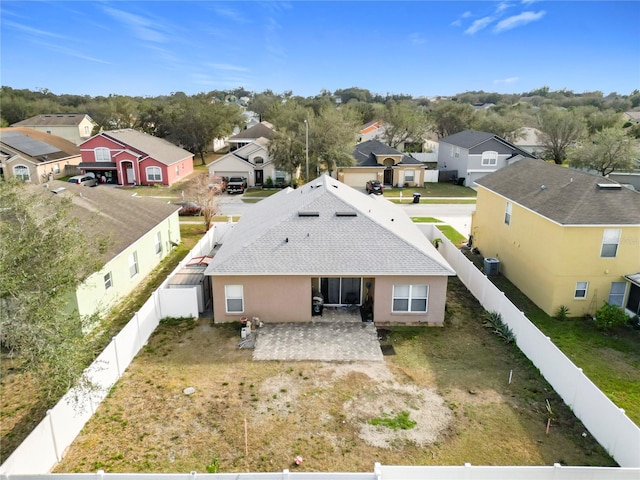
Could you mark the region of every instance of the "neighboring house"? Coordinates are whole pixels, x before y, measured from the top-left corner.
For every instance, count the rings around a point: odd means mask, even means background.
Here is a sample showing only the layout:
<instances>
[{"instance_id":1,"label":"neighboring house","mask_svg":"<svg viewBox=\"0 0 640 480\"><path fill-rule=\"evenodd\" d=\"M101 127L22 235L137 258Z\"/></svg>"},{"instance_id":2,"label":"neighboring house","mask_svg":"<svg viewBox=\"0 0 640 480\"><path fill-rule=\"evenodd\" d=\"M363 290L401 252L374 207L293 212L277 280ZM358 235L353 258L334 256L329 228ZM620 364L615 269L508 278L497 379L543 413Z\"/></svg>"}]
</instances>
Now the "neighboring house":
<instances>
[{"instance_id":1,"label":"neighboring house","mask_svg":"<svg viewBox=\"0 0 640 480\"><path fill-rule=\"evenodd\" d=\"M247 143L214 161L209 166L209 172L210 176L216 176L233 177L242 176L246 178L248 187L264 185L269 177L274 184L282 184L289 181L289 175L282 171L277 170L274 165L269 156L268 148L269 140L263 137L257 139Z\"/></svg>"},{"instance_id":2,"label":"neighboring house","mask_svg":"<svg viewBox=\"0 0 640 480\"><path fill-rule=\"evenodd\" d=\"M81 144L82 163L78 166L87 172L93 172L104 183L123 185L152 185L157 184L169 186L193 173L193 154L165 140L131 129L121 129L102 132Z\"/></svg>"},{"instance_id":3,"label":"neighboring house","mask_svg":"<svg viewBox=\"0 0 640 480\"><path fill-rule=\"evenodd\" d=\"M324 175L296 189L288 188L261 201L245 213L232 231L228 233L204 274L212 277L214 316L215 323L238 321L243 317L257 316L263 322L308 322L312 320L312 296L315 291L323 292L325 306L357 305L366 307L376 324L410 324L443 325L448 277L456 274L426 237L401 209L383 197L367 195Z\"/></svg>"},{"instance_id":4,"label":"neighboring house","mask_svg":"<svg viewBox=\"0 0 640 480\"><path fill-rule=\"evenodd\" d=\"M72 203L70 213L84 229L87 236L95 239L106 248L104 253L95 252L105 264L102 268L88 277L77 289L71 308L76 309L81 316L106 312L135 288L170 252L181 240L178 212L178 206L153 198L132 195L120 189L103 187L87 188L64 182L54 181L48 184L48 189L32 186L34 194L53 195L57 198L70 198Z\"/></svg>"},{"instance_id":5,"label":"neighboring house","mask_svg":"<svg viewBox=\"0 0 640 480\"><path fill-rule=\"evenodd\" d=\"M230 151L240 148L261 138L269 140L272 138L274 130L274 126L268 122L263 121L251 127L241 131L237 134L232 136L228 140Z\"/></svg>"},{"instance_id":6,"label":"neighboring house","mask_svg":"<svg viewBox=\"0 0 640 480\"><path fill-rule=\"evenodd\" d=\"M77 173L77 165L81 162L80 149L73 143L59 136L45 133L27 127L9 127L0 129L0 176L5 179L18 178L26 182L38 184Z\"/></svg>"},{"instance_id":7,"label":"neighboring house","mask_svg":"<svg viewBox=\"0 0 640 480\"><path fill-rule=\"evenodd\" d=\"M460 179L465 186L472 187L476 181L485 175L496 171L524 158L535 158L533 155L492 133L467 130L439 139L438 170L449 172L451 176Z\"/></svg>"},{"instance_id":8,"label":"neighboring house","mask_svg":"<svg viewBox=\"0 0 640 480\"><path fill-rule=\"evenodd\" d=\"M609 179L534 159L525 159L478 180L477 207L472 219L472 244L486 257L498 259L500 272L549 315L555 315L560 306L569 307L571 317L594 313L606 302L624 307L633 314L640 313L640 193L632 191Z\"/></svg>"},{"instance_id":9,"label":"neighboring house","mask_svg":"<svg viewBox=\"0 0 640 480\"><path fill-rule=\"evenodd\" d=\"M542 144L541 137L541 133L538 129L530 127L523 127L520 131L520 135L518 139L513 142L514 145L536 157L540 158L545 147Z\"/></svg>"},{"instance_id":10,"label":"neighboring house","mask_svg":"<svg viewBox=\"0 0 640 480\"><path fill-rule=\"evenodd\" d=\"M90 138L94 130L98 125L89 115L78 113L59 113L55 114L44 114L38 115L11 125L15 127L27 127L41 132L58 136L63 138L77 145Z\"/></svg>"},{"instance_id":11,"label":"neighboring house","mask_svg":"<svg viewBox=\"0 0 640 480\"><path fill-rule=\"evenodd\" d=\"M377 180L388 186L422 186L424 182L424 166L421 161L388 146L378 140L370 140L356 145L353 155L355 161L353 166L341 166L336 168L336 173L338 180L350 186L363 189L368 180Z\"/></svg>"},{"instance_id":12,"label":"neighboring house","mask_svg":"<svg viewBox=\"0 0 640 480\"><path fill-rule=\"evenodd\" d=\"M379 140L384 137L385 132L383 123L379 121L374 120L374 121L369 122L362 127L359 133L358 139L358 143L364 142L375 139Z\"/></svg>"}]
</instances>

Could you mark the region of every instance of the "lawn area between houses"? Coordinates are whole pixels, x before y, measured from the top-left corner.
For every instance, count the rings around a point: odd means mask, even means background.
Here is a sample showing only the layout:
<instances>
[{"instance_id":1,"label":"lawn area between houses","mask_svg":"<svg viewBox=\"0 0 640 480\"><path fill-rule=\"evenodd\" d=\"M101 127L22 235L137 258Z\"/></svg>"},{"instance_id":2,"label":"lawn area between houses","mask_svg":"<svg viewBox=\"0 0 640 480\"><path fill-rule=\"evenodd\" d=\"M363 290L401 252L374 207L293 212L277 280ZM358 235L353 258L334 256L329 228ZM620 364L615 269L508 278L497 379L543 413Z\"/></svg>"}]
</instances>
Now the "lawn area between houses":
<instances>
[{"instance_id":1,"label":"lawn area between houses","mask_svg":"<svg viewBox=\"0 0 640 480\"><path fill-rule=\"evenodd\" d=\"M465 462L481 465L615 465L530 363L513 344L506 344L482 324L483 309L456 277L450 280L445 328L399 327L379 331L385 350L392 353L379 363L253 362L250 350L238 349L239 324L213 325L210 319L169 319L162 323L68 451L54 472L190 472L273 472L289 468L304 471L371 471L375 462L392 465L461 465ZM547 400L552 408L551 429L546 433L548 419ZM297 454L305 459L299 467L293 463ZM183 392L188 386L196 390L189 396Z\"/></svg>"},{"instance_id":2,"label":"lawn area between houses","mask_svg":"<svg viewBox=\"0 0 640 480\"><path fill-rule=\"evenodd\" d=\"M636 425L640 426L640 332L628 326L623 326L606 333L597 329L594 321L583 317L571 318L571 311L567 320L558 320L546 314L539 308L505 277L500 274L488 277L516 306L570 358L575 365L582 369L592 382L619 407L624 409L626 414ZM471 254L466 248L465 253L481 269L483 259L481 255Z\"/></svg>"}]
</instances>

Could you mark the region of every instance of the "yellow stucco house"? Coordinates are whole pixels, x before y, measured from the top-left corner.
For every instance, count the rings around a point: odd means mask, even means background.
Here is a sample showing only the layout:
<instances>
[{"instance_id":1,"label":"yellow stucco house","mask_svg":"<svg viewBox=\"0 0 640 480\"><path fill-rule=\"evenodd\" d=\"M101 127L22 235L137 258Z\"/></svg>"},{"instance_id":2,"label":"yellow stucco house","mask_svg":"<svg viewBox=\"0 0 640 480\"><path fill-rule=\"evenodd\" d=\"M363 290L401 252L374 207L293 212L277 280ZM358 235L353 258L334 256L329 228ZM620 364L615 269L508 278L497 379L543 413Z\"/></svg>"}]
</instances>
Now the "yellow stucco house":
<instances>
[{"instance_id":1,"label":"yellow stucco house","mask_svg":"<svg viewBox=\"0 0 640 480\"><path fill-rule=\"evenodd\" d=\"M490 264L499 266L499 271L549 315L555 315L561 305L568 307L570 316L593 314L606 302L625 308L629 315L640 313L640 193L630 190L609 179L534 159L522 160L478 180L477 206L472 219L472 243L485 258L498 259Z\"/></svg>"}]
</instances>

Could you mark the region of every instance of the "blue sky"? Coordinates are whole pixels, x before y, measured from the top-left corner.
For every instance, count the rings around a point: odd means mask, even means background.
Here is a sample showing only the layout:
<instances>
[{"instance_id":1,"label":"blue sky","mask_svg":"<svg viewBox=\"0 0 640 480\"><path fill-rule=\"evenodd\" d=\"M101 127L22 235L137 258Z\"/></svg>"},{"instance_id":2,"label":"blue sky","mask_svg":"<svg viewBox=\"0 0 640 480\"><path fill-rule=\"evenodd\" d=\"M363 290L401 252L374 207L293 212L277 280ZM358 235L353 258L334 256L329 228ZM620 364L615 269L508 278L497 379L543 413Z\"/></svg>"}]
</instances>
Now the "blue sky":
<instances>
[{"instance_id":1,"label":"blue sky","mask_svg":"<svg viewBox=\"0 0 640 480\"><path fill-rule=\"evenodd\" d=\"M45 88L57 94L157 96L179 91L189 94L242 87L257 93L269 89L279 94L291 90L294 95L313 96L324 90L359 87L381 94L391 93L418 96L450 95L475 90L504 93L523 93L546 85L553 90L567 89L578 93L595 90L628 94L640 87L640 1L552 1L440 1L287 1L48 1L2 0L0 7L0 84L34 90Z\"/></svg>"}]
</instances>

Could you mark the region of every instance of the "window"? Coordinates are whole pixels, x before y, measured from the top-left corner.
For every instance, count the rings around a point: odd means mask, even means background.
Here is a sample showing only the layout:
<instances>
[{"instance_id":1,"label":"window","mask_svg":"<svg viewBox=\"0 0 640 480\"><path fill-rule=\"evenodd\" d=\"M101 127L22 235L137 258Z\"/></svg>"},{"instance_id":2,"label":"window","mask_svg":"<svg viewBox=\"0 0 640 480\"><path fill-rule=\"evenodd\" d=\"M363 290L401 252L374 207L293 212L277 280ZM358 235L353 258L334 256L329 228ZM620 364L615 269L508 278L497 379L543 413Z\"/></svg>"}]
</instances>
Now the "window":
<instances>
[{"instance_id":1,"label":"window","mask_svg":"<svg viewBox=\"0 0 640 480\"><path fill-rule=\"evenodd\" d=\"M138 267L138 263L137 252L133 252L129 257L129 265L130 277L133 277L138 274L139 270Z\"/></svg>"},{"instance_id":2,"label":"window","mask_svg":"<svg viewBox=\"0 0 640 480\"><path fill-rule=\"evenodd\" d=\"M175 170L176 174L176 176L179 176L180 175L180 171L179 166L176 166Z\"/></svg>"},{"instance_id":3,"label":"window","mask_svg":"<svg viewBox=\"0 0 640 480\"><path fill-rule=\"evenodd\" d=\"M105 275L104 276L104 287L106 291L112 287L112 272L110 272Z\"/></svg>"},{"instance_id":4,"label":"window","mask_svg":"<svg viewBox=\"0 0 640 480\"><path fill-rule=\"evenodd\" d=\"M505 211L504 223L507 225L510 225L510 221L512 212L512 206L511 202L506 202Z\"/></svg>"},{"instance_id":5,"label":"window","mask_svg":"<svg viewBox=\"0 0 640 480\"><path fill-rule=\"evenodd\" d=\"M285 181L285 172L281 171L275 171L275 182L278 184L284 183Z\"/></svg>"},{"instance_id":6,"label":"window","mask_svg":"<svg viewBox=\"0 0 640 480\"><path fill-rule=\"evenodd\" d=\"M13 173L15 178L19 179L25 182L30 182L30 175L28 167L24 165L15 165L13 168Z\"/></svg>"},{"instance_id":7,"label":"window","mask_svg":"<svg viewBox=\"0 0 640 480\"><path fill-rule=\"evenodd\" d=\"M60 172L60 168L59 164L55 164L52 169L54 174L59 174Z\"/></svg>"},{"instance_id":8,"label":"window","mask_svg":"<svg viewBox=\"0 0 640 480\"><path fill-rule=\"evenodd\" d=\"M460 155L460 149L461 148L457 147L455 149L455 156L457 159Z\"/></svg>"},{"instance_id":9,"label":"window","mask_svg":"<svg viewBox=\"0 0 640 480\"><path fill-rule=\"evenodd\" d=\"M94 150L95 157L95 161L98 162L111 162L110 151L108 148L103 147L99 147Z\"/></svg>"},{"instance_id":10,"label":"window","mask_svg":"<svg viewBox=\"0 0 640 480\"><path fill-rule=\"evenodd\" d=\"M392 312L426 312L428 304L428 285L393 285L393 299Z\"/></svg>"},{"instance_id":11,"label":"window","mask_svg":"<svg viewBox=\"0 0 640 480\"><path fill-rule=\"evenodd\" d=\"M619 243L620 243L621 231L620 229L604 229L603 237L600 256L606 258L611 258L616 257Z\"/></svg>"},{"instance_id":12,"label":"window","mask_svg":"<svg viewBox=\"0 0 640 480\"><path fill-rule=\"evenodd\" d=\"M482 166L493 166L497 165L498 153L499 152L491 151L486 151L482 153Z\"/></svg>"},{"instance_id":13,"label":"window","mask_svg":"<svg viewBox=\"0 0 640 480\"><path fill-rule=\"evenodd\" d=\"M257 165L263 165L264 163L264 159L261 157L256 157L254 160L254 164Z\"/></svg>"},{"instance_id":14,"label":"window","mask_svg":"<svg viewBox=\"0 0 640 480\"><path fill-rule=\"evenodd\" d=\"M146 174L148 183L149 182L161 182L162 180L162 172L160 167L155 166L151 166L146 168Z\"/></svg>"},{"instance_id":15,"label":"window","mask_svg":"<svg viewBox=\"0 0 640 480\"><path fill-rule=\"evenodd\" d=\"M161 232L157 232L155 239L155 253L157 254L161 254L162 252L162 241Z\"/></svg>"},{"instance_id":16,"label":"window","mask_svg":"<svg viewBox=\"0 0 640 480\"><path fill-rule=\"evenodd\" d=\"M84 126L84 134L85 136L89 136L91 132L90 127L88 126Z\"/></svg>"},{"instance_id":17,"label":"window","mask_svg":"<svg viewBox=\"0 0 640 480\"><path fill-rule=\"evenodd\" d=\"M619 307L623 307L623 303L626 289L626 282L612 282L611 284L609 296L608 301L609 304L614 305Z\"/></svg>"},{"instance_id":18,"label":"window","mask_svg":"<svg viewBox=\"0 0 640 480\"><path fill-rule=\"evenodd\" d=\"M405 182L413 182L415 177L414 176L414 170L406 170L404 176Z\"/></svg>"},{"instance_id":19,"label":"window","mask_svg":"<svg viewBox=\"0 0 640 480\"><path fill-rule=\"evenodd\" d=\"M244 311L243 306L243 285L225 285L226 313L241 313Z\"/></svg>"},{"instance_id":20,"label":"window","mask_svg":"<svg viewBox=\"0 0 640 480\"><path fill-rule=\"evenodd\" d=\"M575 299L584 299L587 297L588 283L589 282L577 282L576 285L574 296Z\"/></svg>"}]
</instances>

